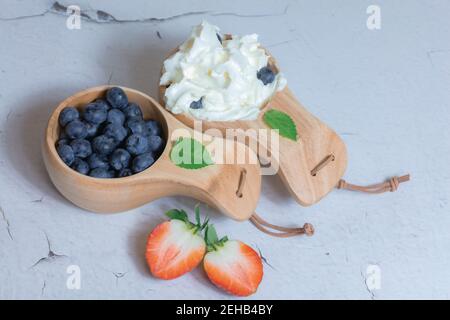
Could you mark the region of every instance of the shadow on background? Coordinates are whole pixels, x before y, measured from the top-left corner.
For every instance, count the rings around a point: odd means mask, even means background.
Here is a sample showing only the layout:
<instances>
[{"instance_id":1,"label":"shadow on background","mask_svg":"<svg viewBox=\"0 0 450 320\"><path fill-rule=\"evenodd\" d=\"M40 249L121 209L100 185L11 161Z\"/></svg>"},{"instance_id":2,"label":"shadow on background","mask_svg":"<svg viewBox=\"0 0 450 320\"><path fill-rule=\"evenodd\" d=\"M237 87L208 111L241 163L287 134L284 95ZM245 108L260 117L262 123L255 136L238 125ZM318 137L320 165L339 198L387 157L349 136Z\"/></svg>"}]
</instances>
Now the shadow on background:
<instances>
[{"instance_id":1,"label":"shadow on background","mask_svg":"<svg viewBox=\"0 0 450 320\"><path fill-rule=\"evenodd\" d=\"M47 125L48 120L52 111L60 102L54 92L60 92L60 87L43 92L39 91L32 95L22 97L22 99L18 98L17 104L23 104L31 106L27 110L20 113L10 109L5 129L8 153L7 154L10 166L21 176L37 190L41 193L44 198L50 197L62 201L66 201L53 186L45 168L41 152L41 146Z\"/></svg>"}]
</instances>

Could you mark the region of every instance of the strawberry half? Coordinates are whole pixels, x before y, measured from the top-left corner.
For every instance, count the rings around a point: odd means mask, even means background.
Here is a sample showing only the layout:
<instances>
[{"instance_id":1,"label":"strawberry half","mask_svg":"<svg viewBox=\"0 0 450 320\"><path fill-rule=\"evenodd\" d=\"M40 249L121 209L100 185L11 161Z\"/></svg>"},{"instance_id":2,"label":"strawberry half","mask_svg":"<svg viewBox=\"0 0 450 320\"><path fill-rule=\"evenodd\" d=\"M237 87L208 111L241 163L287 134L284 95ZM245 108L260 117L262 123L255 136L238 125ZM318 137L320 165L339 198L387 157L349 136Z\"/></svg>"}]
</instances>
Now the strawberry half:
<instances>
[{"instance_id":1,"label":"strawberry half","mask_svg":"<svg viewBox=\"0 0 450 320\"><path fill-rule=\"evenodd\" d=\"M204 256L206 249L206 245L204 239L199 235L209 221L200 224L200 215L198 205L195 209L196 217L196 224L190 222L185 211L174 209L165 213L171 220L158 225L150 234L147 241L146 254L146 259L151 272L155 277L167 280L176 278L194 269L201 261Z\"/></svg>"},{"instance_id":2,"label":"strawberry half","mask_svg":"<svg viewBox=\"0 0 450 320\"><path fill-rule=\"evenodd\" d=\"M263 277L263 267L261 259L257 252L247 245L240 241L228 240L227 236L219 240L216 231L212 225L206 228L205 236L208 252L205 256L204 261L204 269L209 279L217 286L234 295L241 296L247 296L255 293Z\"/></svg>"}]
</instances>

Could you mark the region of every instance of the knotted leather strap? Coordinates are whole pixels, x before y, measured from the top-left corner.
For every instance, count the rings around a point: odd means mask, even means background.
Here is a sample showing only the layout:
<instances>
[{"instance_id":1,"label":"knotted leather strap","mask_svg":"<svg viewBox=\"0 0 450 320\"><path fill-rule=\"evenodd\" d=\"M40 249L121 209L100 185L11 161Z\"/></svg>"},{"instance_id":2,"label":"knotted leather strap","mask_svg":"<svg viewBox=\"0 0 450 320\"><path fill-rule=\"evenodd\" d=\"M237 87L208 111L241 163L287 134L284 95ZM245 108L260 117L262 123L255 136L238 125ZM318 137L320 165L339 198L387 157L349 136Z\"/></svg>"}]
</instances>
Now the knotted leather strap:
<instances>
[{"instance_id":1,"label":"knotted leather strap","mask_svg":"<svg viewBox=\"0 0 450 320\"><path fill-rule=\"evenodd\" d=\"M367 186L360 186L348 183L344 179L340 179L336 187L338 189L344 189L353 191L357 191L376 194L383 193L388 191L392 192L396 191L401 183L405 182L410 180L410 176L411 175L407 174L399 177L395 176L382 183L374 184ZM332 162L335 161L335 156L331 153L318 163L310 172L312 176L316 176L320 171Z\"/></svg>"},{"instance_id":2,"label":"knotted leather strap","mask_svg":"<svg viewBox=\"0 0 450 320\"><path fill-rule=\"evenodd\" d=\"M337 189L342 189L362 192L376 194L383 193L388 191L392 192L396 191L401 183L406 182L410 180L410 175L408 174L399 177L395 176L382 183L374 184L366 186L360 186L348 183L343 179L339 180L337 185Z\"/></svg>"},{"instance_id":3,"label":"knotted leather strap","mask_svg":"<svg viewBox=\"0 0 450 320\"><path fill-rule=\"evenodd\" d=\"M265 233L272 236L283 238L306 234L311 237L314 233L314 228L310 223L305 223L303 227L294 228L290 228L274 225L266 221L255 213L250 217L250 221L256 226L256 228ZM408 174L399 177L395 176L382 183L374 184L367 186L360 186L348 183L344 179L340 179L336 187L336 188L375 194L386 192L388 191L393 192L397 190L400 184L410 180L410 175ZM316 176L319 171L335 160L335 156L331 153L321 161L311 172L311 176ZM243 169L240 176L236 192L236 196L241 197L243 196L242 192L246 179L247 171Z\"/></svg>"},{"instance_id":4,"label":"knotted leather strap","mask_svg":"<svg viewBox=\"0 0 450 320\"><path fill-rule=\"evenodd\" d=\"M291 228L284 227L275 225L268 222L263 219L255 213L251 216L250 220L259 230L269 235L282 238L290 237L304 234L310 236L314 235L314 228L310 223L305 223L303 227ZM392 192L396 191L401 183L406 182L410 180L410 175L408 174L399 177L395 176L382 183L374 184L366 186L361 186L348 183L343 179L340 179L336 187L340 189L376 194L383 193L388 191ZM242 180L242 175L240 186L245 179L245 173ZM237 191L241 191L240 187ZM271 229L276 231L269 230Z\"/></svg>"},{"instance_id":5,"label":"knotted leather strap","mask_svg":"<svg viewBox=\"0 0 450 320\"><path fill-rule=\"evenodd\" d=\"M311 236L314 234L314 228L310 223L305 223L303 227L294 228L290 228L274 225L266 221L260 217L256 213L255 212L249 220L261 231L272 236L283 238L289 237L306 234L306 235ZM275 230L280 232L275 232L269 229Z\"/></svg>"},{"instance_id":6,"label":"knotted leather strap","mask_svg":"<svg viewBox=\"0 0 450 320\"><path fill-rule=\"evenodd\" d=\"M303 227L293 228L289 228L275 225L268 222L263 219L255 213L250 217L250 221L256 226L256 228L265 233L272 236L283 238L295 236L305 234L309 236L312 236L314 232L314 229L312 225L306 222ZM242 193L246 180L247 173L245 169L242 169L239 179L238 186L236 192L236 197L242 197L244 193ZM269 229L272 229L279 232L275 232Z\"/></svg>"}]
</instances>

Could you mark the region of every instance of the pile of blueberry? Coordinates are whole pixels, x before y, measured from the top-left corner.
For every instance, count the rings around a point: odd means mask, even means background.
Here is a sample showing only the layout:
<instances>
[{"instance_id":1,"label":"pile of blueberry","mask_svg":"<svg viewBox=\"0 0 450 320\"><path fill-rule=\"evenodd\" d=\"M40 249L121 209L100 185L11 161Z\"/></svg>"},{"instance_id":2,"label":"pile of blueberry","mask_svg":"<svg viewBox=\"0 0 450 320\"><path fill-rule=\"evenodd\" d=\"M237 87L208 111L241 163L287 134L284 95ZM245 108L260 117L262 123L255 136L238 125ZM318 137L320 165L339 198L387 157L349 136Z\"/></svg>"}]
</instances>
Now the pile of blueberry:
<instances>
[{"instance_id":1,"label":"pile of blueberry","mask_svg":"<svg viewBox=\"0 0 450 320\"><path fill-rule=\"evenodd\" d=\"M82 174L97 178L116 178L129 176L142 171L151 166L160 155L165 145L162 129L160 123L154 120L144 120L140 105L129 101L126 94L121 88L113 87L106 92L106 99L98 99L86 105L84 112L79 112L75 107L67 107L62 110L59 117L59 123L61 127L61 135L56 144L57 151L62 160L73 169Z\"/></svg>"}]
</instances>

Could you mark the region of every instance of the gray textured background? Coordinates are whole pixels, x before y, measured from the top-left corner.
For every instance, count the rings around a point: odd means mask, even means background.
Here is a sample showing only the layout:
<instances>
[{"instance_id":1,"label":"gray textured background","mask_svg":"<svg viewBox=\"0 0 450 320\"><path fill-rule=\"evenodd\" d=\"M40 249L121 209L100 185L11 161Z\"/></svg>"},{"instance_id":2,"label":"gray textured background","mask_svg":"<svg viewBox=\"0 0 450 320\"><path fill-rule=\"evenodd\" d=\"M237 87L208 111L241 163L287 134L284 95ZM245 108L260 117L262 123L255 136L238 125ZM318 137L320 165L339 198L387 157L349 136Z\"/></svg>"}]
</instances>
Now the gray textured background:
<instances>
[{"instance_id":1,"label":"gray textured background","mask_svg":"<svg viewBox=\"0 0 450 320\"><path fill-rule=\"evenodd\" d=\"M345 177L356 183L376 182L392 175L411 172L413 181L402 186L397 193L371 196L336 190L314 207L302 208L292 200L276 177L265 177L258 212L269 220L289 225L313 222L318 232L311 238L275 239L258 232L248 223L239 223L226 219L212 209L205 209L222 233L259 247L271 266L265 266L265 277L254 298L449 298L450 288L449 233L450 155L449 129L450 111L450 1L387 0L271 1L60 1L63 5L78 4L91 18L83 20L81 30L69 30L65 27L66 17L52 7L53 1L0 1L0 298L146 298L231 298L209 283L200 268L174 282L157 281L149 275L143 257L146 235L162 218L163 211L173 207L191 209L197 201L178 197L161 199L136 210L117 215L98 215L81 210L64 199L49 182L40 154L40 141L50 112L64 98L82 89L110 82L138 89L155 96L159 70L165 54L187 36L192 26L205 19L220 26L224 32L245 34L255 32L279 61L291 88L308 109L340 133L348 146L349 164ZM368 31L366 9L369 4L380 5L382 19L381 30ZM365 284L367 265L378 265L381 270L381 290L371 290ZM74 264L81 268L81 290L68 290L66 268ZM110 14L108 21L101 20L97 15L97 9Z\"/></svg>"}]
</instances>

